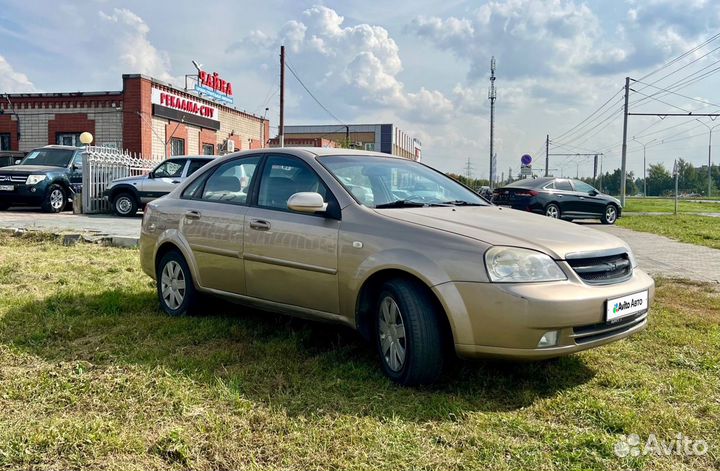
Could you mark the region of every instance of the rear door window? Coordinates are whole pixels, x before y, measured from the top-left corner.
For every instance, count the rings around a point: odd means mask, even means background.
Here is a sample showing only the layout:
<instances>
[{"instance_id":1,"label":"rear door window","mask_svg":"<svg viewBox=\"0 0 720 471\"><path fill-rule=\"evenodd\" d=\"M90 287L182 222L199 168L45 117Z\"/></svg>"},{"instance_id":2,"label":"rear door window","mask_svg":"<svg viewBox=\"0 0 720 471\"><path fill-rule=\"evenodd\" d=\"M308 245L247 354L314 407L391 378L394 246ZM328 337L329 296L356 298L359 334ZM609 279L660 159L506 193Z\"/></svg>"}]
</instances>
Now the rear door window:
<instances>
[{"instance_id":1,"label":"rear door window","mask_svg":"<svg viewBox=\"0 0 720 471\"><path fill-rule=\"evenodd\" d=\"M572 186L568 180L556 180L555 183L555 187L557 190L566 191L574 191Z\"/></svg>"}]
</instances>

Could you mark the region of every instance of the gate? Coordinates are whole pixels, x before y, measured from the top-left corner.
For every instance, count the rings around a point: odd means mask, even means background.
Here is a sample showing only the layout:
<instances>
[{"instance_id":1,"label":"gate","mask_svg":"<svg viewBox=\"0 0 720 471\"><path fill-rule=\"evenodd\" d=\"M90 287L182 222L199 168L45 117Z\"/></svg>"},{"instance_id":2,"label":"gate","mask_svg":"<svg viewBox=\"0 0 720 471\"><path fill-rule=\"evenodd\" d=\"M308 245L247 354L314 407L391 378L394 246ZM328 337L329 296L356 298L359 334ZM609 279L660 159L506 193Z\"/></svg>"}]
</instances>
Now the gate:
<instances>
[{"instance_id":1,"label":"gate","mask_svg":"<svg viewBox=\"0 0 720 471\"><path fill-rule=\"evenodd\" d=\"M113 148L92 146L87 146L86 151L83 156L82 213L98 213L110 211L110 204L103 199L103 193L113 179L131 176L145 175L161 162L165 158L145 158L141 155L122 151Z\"/></svg>"}]
</instances>

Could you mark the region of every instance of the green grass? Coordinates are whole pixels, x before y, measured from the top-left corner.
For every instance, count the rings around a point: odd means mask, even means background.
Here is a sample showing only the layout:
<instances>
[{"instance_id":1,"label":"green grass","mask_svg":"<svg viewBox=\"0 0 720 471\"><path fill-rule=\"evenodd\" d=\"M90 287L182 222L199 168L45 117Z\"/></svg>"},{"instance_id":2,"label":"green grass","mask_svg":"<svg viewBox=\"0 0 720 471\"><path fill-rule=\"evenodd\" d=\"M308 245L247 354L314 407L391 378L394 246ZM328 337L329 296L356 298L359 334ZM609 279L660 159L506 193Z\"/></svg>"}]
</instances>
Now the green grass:
<instances>
[{"instance_id":1,"label":"green grass","mask_svg":"<svg viewBox=\"0 0 720 471\"><path fill-rule=\"evenodd\" d=\"M631 212L674 212L675 202L673 198L627 198L624 211ZM680 213L715 212L720 212L720 203L712 201L679 199L678 210Z\"/></svg>"},{"instance_id":2,"label":"green grass","mask_svg":"<svg viewBox=\"0 0 720 471\"><path fill-rule=\"evenodd\" d=\"M627 340L558 360L533 363L478 362L457 364L437 386L409 390L395 386L382 377L374 354L352 332L330 325L301 321L218 303L204 317L170 318L157 311L153 283L140 271L137 251L87 245L64 247L51 241L0 236L0 469L418 469L651 469L666 470L717 469L720 465L720 291L716 286L661 281L648 330ZM699 457L664 456L616 457L612 449L622 434L656 435L661 439L673 439L679 431L692 438L707 440L712 453Z\"/></svg>"},{"instance_id":3,"label":"green grass","mask_svg":"<svg viewBox=\"0 0 720 471\"><path fill-rule=\"evenodd\" d=\"M624 216L617 221L617 225L638 231L654 233L684 242L720 249L720 218L682 214L677 216L673 215L647 216Z\"/></svg>"}]
</instances>

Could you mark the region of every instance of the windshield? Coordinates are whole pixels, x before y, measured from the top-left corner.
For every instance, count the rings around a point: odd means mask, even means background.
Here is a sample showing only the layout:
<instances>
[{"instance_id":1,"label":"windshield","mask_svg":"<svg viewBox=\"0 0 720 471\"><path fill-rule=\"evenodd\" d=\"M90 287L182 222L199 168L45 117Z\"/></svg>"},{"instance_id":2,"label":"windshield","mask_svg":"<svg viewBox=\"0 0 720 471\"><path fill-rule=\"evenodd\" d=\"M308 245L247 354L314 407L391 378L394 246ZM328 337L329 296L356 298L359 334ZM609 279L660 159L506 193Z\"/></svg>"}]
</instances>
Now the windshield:
<instances>
[{"instance_id":1,"label":"windshield","mask_svg":"<svg viewBox=\"0 0 720 471\"><path fill-rule=\"evenodd\" d=\"M424 165L408 160L371 156L325 156L318 159L358 201L367 206L376 208L414 206L453 205L489 205L484 199L450 178Z\"/></svg>"},{"instance_id":2,"label":"windshield","mask_svg":"<svg viewBox=\"0 0 720 471\"><path fill-rule=\"evenodd\" d=\"M19 165L39 165L48 166L67 167L75 152L74 150L62 149L38 149L29 153Z\"/></svg>"}]
</instances>

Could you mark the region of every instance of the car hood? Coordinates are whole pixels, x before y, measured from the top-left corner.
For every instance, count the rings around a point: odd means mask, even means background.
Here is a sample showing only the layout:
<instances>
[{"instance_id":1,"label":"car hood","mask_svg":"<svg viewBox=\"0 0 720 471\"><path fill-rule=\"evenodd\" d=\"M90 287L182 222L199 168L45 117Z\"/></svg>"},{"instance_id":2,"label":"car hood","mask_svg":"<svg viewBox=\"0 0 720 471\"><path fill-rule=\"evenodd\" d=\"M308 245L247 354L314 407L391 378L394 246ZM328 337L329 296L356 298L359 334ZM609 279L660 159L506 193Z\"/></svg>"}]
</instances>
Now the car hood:
<instances>
[{"instance_id":1,"label":"car hood","mask_svg":"<svg viewBox=\"0 0 720 471\"><path fill-rule=\"evenodd\" d=\"M110 184L127 183L136 182L148 178L145 176L127 176L129 177L125 177L114 179Z\"/></svg>"},{"instance_id":2,"label":"car hood","mask_svg":"<svg viewBox=\"0 0 720 471\"><path fill-rule=\"evenodd\" d=\"M13 165L0 168L0 172L7 174L23 174L40 173L59 172L67 170L65 167L52 166L34 165Z\"/></svg>"},{"instance_id":3,"label":"car hood","mask_svg":"<svg viewBox=\"0 0 720 471\"><path fill-rule=\"evenodd\" d=\"M567 255L572 253L601 251L620 248L630 252L629 246L616 237L594 229L573 223L517 210L492 206L484 207L438 207L375 209L380 215L403 221L457 234L495 245L507 245L527 248L543 252L558 260L565 259Z\"/></svg>"}]
</instances>

